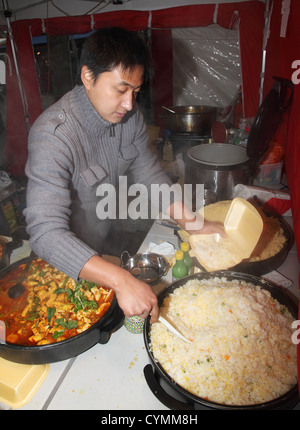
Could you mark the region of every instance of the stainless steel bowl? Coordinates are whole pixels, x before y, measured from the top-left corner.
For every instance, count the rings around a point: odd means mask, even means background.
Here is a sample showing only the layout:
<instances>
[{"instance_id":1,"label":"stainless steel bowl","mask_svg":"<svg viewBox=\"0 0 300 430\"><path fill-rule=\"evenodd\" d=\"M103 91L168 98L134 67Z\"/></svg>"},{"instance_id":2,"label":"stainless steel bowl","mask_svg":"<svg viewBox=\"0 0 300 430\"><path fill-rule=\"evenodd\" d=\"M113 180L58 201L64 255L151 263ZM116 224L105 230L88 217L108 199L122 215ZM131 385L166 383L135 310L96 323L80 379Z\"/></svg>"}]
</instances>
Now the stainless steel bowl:
<instances>
[{"instance_id":1,"label":"stainless steel bowl","mask_svg":"<svg viewBox=\"0 0 300 430\"><path fill-rule=\"evenodd\" d=\"M131 257L128 251L124 251L121 256L121 267L130 272L134 276L142 281L147 282L145 283L153 284L159 280L162 276L166 275L169 268L169 265L165 258L159 254L146 252L144 253L138 253Z\"/></svg>"}]
</instances>

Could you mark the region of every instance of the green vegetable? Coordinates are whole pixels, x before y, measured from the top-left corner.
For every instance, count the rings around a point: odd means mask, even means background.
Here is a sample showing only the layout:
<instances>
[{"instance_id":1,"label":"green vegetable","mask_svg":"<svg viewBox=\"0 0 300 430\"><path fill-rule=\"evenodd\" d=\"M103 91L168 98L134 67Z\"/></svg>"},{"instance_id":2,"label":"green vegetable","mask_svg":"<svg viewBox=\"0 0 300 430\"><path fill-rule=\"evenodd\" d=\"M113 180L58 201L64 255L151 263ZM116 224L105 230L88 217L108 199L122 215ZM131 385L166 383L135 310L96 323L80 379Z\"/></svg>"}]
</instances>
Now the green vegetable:
<instances>
[{"instance_id":1,"label":"green vegetable","mask_svg":"<svg viewBox=\"0 0 300 430\"><path fill-rule=\"evenodd\" d=\"M55 340L60 337L64 334L65 330L63 329L64 330L56 331L54 332L52 336Z\"/></svg>"},{"instance_id":2,"label":"green vegetable","mask_svg":"<svg viewBox=\"0 0 300 430\"><path fill-rule=\"evenodd\" d=\"M74 307L74 312L81 310L93 309L97 309L98 306L96 301L92 300L88 300L81 288L82 286L82 280L81 282L77 282L75 286L75 290L73 290L69 288L68 291L68 300L72 303L74 304L75 308Z\"/></svg>"},{"instance_id":3,"label":"green vegetable","mask_svg":"<svg viewBox=\"0 0 300 430\"><path fill-rule=\"evenodd\" d=\"M38 313L37 309L40 303L40 300L36 295L33 300L33 305L31 309L27 314L27 317L24 319L32 321L37 318L39 317L39 313Z\"/></svg>"},{"instance_id":4,"label":"green vegetable","mask_svg":"<svg viewBox=\"0 0 300 430\"><path fill-rule=\"evenodd\" d=\"M60 327L65 328L69 330L77 327L78 326L78 322L73 320L66 320L66 321L62 318L55 320L55 327L62 326Z\"/></svg>"},{"instance_id":5,"label":"green vegetable","mask_svg":"<svg viewBox=\"0 0 300 430\"><path fill-rule=\"evenodd\" d=\"M50 323L53 316L54 316L56 308L55 310L55 307L47 307L47 315L48 323Z\"/></svg>"},{"instance_id":6,"label":"green vegetable","mask_svg":"<svg viewBox=\"0 0 300 430\"><path fill-rule=\"evenodd\" d=\"M62 330L56 331L53 333L52 337L56 340L64 334L66 329L69 330L77 327L78 326L78 322L73 320L64 320L63 318L59 318L54 321L55 325L55 327L62 327Z\"/></svg>"}]
</instances>

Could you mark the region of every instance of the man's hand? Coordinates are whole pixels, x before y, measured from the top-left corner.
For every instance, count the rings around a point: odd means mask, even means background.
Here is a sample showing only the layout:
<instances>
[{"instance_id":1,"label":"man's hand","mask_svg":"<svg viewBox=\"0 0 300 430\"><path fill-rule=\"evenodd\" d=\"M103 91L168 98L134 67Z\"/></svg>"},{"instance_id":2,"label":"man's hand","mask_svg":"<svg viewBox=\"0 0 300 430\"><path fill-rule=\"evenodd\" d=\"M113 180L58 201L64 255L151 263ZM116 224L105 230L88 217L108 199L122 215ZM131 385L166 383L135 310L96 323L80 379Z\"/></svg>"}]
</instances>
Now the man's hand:
<instances>
[{"instance_id":1,"label":"man's hand","mask_svg":"<svg viewBox=\"0 0 300 430\"><path fill-rule=\"evenodd\" d=\"M116 265L105 260L98 255L94 255L83 267L80 273L80 278L93 282L101 284L113 289L116 295L117 300L120 307L123 311L125 316L134 316L136 315L145 318L151 313L151 318L150 322L153 323L157 321L159 314L159 309L156 296L152 289L148 284L137 279L126 270Z\"/></svg>"},{"instance_id":2,"label":"man's hand","mask_svg":"<svg viewBox=\"0 0 300 430\"><path fill-rule=\"evenodd\" d=\"M159 310L156 296L153 291L150 285L135 278L129 273L127 272L129 276L124 276L122 284L116 291L116 295L119 305L123 311L126 316L133 316L137 315L142 318L146 318L150 313L151 315L150 323L153 323L157 321L159 314Z\"/></svg>"},{"instance_id":3,"label":"man's hand","mask_svg":"<svg viewBox=\"0 0 300 430\"><path fill-rule=\"evenodd\" d=\"M168 215L173 219L185 230L191 234L209 234L218 233L223 237L227 237L226 236L223 225L217 223L207 222L200 216L198 212L195 214L185 207L181 201L176 201L170 206Z\"/></svg>"}]
</instances>

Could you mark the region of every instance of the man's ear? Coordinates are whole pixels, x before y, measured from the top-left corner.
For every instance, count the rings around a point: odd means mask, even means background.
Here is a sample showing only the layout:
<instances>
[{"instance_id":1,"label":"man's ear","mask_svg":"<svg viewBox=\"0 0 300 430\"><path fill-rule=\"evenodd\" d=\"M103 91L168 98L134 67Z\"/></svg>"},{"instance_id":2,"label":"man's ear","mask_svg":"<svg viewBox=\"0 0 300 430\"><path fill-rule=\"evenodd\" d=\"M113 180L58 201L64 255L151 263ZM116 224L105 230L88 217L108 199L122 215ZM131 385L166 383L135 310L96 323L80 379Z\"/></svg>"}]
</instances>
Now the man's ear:
<instances>
[{"instance_id":1,"label":"man's ear","mask_svg":"<svg viewBox=\"0 0 300 430\"><path fill-rule=\"evenodd\" d=\"M89 90L90 88L93 84L93 74L87 66L82 66L81 71L81 79L86 89Z\"/></svg>"}]
</instances>

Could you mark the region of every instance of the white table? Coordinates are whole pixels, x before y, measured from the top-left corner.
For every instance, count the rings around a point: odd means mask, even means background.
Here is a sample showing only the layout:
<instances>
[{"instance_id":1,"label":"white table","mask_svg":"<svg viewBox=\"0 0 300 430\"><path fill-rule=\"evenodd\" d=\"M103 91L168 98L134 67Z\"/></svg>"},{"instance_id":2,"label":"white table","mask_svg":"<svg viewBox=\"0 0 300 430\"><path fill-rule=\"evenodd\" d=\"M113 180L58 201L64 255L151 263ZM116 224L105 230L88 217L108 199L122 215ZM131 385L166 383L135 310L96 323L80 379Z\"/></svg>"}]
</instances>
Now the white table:
<instances>
[{"instance_id":1,"label":"white table","mask_svg":"<svg viewBox=\"0 0 300 430\"><path fill-rule=\"evenodd\" d=\"M142 334L132 334L123 327L112 335L108 343L104 345L98 344L77 357L61 362L51 364L49 372L42 385L30 401L20 410L75 410L79 409L86 410L118 411L123 410L149 410L153 411L168 410L165 406L157 400L150 390L144 378L143 369L149 362ZM300 268L295 245L294 245L285 262L277 271L293 281L289 289L290 293L299 298L299 276ZM154 223L140 248L141 253L147 249L151 241L157 244L167 241L178 247L178 240L173 230L167 227ZM22 248L14 251L11 258L12 262L30 254L29 244L25 242ZM170 272L166 278L166 282L170 283Z\"/></svg>"}]
</instances>

